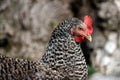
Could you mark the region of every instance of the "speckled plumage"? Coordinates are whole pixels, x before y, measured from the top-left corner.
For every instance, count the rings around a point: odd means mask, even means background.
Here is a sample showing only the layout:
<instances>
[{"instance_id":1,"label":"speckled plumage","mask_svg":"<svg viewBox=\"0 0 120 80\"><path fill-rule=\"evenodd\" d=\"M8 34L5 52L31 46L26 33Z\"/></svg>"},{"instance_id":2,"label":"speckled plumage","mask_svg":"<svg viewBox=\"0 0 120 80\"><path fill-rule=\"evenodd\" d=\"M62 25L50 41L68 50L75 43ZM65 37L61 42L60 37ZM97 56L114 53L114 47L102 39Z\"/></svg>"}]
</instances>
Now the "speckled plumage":
<instances>
[{"instance_id":1,"label":"speckled plumage","mask_svg":"<svg viewBox=\"0 0 120 80\"><path fill-rule=\"evenodd\" d=\"M0 80L2 79L3 80L9 79L10 80L18 80L16 79L25 80L47 80L45 79L52 80L86 80L87 78L87 68L86 64L82 51L80 47L80 43L76 43L73 37L70 33L70 29L74 27L76 27L76 25L82 25L83 23L82 21L76 18L70 18L72 19L67 19L60 23L57 28L53 31L51 38L48 44L48 46L45 53L40 61L36 62L15 58L10 58L0 55Z\"/></svg>"},{"instance_id":2,"label":"speckled plumage","mask_svg":"<svg viewBox=\"0 0 120 80\"><path fill-rule=\"evenodd\" d=\"M52 69L45 67L47 66L41 65L41 63L28 60L16 58L11 58L1 55L0 56L0 80L48 80L46 79L51 80L60 80L58 79L62 80L66 80L68 78L61 73L54 70L50 70Z\"/></svg>"},{"instance_id":3,"label":"speckled plumage","mask_svg":"<svg viewBox=\"0 0 120 80\"><path fill-rule=\"evenodd\" d=\"M73 37L70 33L70 30L71 28L76 26L77 25L81 25L83 22L82 21L77 19L78 18L74 18L66 20L62 22L58 25L58 26L53 32L51 38L51 40L49 42L49 46L47 48L46 52L43 57L41 62L44 64L45 64L54 70L61 71L67 75L70 79L75 80L85 80L87 77L87 68L86 64L82 51L80 47L80 43L76 43Z\"/></svg>"}]
</instances>

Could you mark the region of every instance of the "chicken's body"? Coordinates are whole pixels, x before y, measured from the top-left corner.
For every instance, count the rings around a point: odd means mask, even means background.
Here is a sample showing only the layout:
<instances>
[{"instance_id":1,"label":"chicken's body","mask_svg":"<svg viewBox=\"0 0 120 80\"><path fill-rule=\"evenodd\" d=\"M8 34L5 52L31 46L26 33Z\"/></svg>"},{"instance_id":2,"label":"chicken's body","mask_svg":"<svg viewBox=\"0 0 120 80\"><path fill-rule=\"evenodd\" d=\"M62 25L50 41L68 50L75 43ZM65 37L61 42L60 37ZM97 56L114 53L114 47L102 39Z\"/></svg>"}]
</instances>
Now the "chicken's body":
<instances>
[{"instance_id":1,"label":"chicken's body","mask_svg":"<svg viewBox=\"0 0 120 80\"><path fill-rule=\"evenodd\" d=\"M57 80L61 79L59 80L64 80L66 77L61 73L54 70L50 70L52 69L45 67L47 66L41 65L41 63L28 60L16 58L11 58L1 55L0 56L0 80L48 80L46 79L51 80Z\"/></svg>"},{"instance_id":2,"label":"chicken's body","mask_svg":"<svg viewBox=\"0 0 120 80\"><path fill-rule=\"evenodd\" d=\"M42 80L46 79L51 80L86 80L87 78L87 68L86 64L82 51L80 47L80 42L84 40L84 37L86 37L90 39L92 39L88 36L91 35L89 31L89 35L86 31L87 31L87 27L89 27L89 25L87 23L85 26L84 22L88 22L87 21L82 22L82 21L76 18L73 18L65 20L59 24L57 28L53 31L52 35L45 53L40 61L36 62L16 58L16 59L5 57L1 55L0 58L0 79L5 79L18 80L16 79L23 80ZM87 16L88 21L89 24L91 19Z\"/></svg>"},{"instance_id":3,"label":"chicken's body","mask_svg":"<svg viewBox=\"0 0 120 80\"><path fill-rule=\"evenodd\" d=\"M82 22L78 20L79 19L73 18L72 19L71 18L69 22L68 20L62 22L62 24L61 22L57 28L56 28L52 34L50 42L45 54L44 55L42 59L42 63L45 64L54 70L61 71L67 75L70 79L75 80L85 80L85 79L87 76L87 68L86 64L82 51L80 47L80 43L76 43L74 39L70 33L67 33L71 27L76 25L77 23L78 25L77 20L79 23ZM64 31L60 31L59 32L60 28L64 28L65 29L61 29Z\"/></svg>"}]
</instances>

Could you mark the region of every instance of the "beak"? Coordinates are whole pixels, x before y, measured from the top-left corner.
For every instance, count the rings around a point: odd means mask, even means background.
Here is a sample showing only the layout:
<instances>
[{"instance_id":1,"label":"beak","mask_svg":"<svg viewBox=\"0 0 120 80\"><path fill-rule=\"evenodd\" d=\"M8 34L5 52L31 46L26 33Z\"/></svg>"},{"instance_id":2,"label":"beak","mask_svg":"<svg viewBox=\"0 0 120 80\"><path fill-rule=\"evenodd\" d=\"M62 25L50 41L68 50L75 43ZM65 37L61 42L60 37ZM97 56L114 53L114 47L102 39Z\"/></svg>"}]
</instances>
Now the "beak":
<instances>
[{"instance_id":1,"label":"beak","mask_svg":"<svg viewBox=\"0 0 120 80\"><path fill-rule=\"evenodd\" d=\"M92 38L91 35L84 36L86 37L84 38L88 39L88 41L92 42Z\"/></svg>"}]
</instances>

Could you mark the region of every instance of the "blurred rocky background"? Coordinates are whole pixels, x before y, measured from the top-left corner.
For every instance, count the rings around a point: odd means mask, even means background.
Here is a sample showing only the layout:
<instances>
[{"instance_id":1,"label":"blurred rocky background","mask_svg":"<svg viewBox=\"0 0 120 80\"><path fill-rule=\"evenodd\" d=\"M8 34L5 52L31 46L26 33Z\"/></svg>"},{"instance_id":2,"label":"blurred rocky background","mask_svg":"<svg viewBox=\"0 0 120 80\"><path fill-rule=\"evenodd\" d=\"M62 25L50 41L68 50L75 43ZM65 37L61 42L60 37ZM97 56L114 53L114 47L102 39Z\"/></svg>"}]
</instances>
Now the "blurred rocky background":
<instances>
[{"instance_id":1,"label":"blurred rocky background","mask_svg":"<svg viewBox=\"0 0 120 80\"><path fill-rule=\"evenodd\" d=\"M68 17L72 17L72 13L70 10L70 8L69 1L59 0L55 1L57 0L1 0L0 3L0 52L9 56L18 57L22 57L31 59L35 59L35 60L40 58L44 52L45 49L47 45L47 43L51 34L50 34L53 29L59 21Z\"/></svg>"},{"instance_id":2,"label":"blurred rocky background","mask_svg":"<svg viewBox=\"0 0 120 80\"><path fill-rule=\"evenodd\" d=\"M82 19L85 14L89 15L93 18L93 22L94 32L92 36L93 36L93 41L92 43L88 43L87 41L81 44L88 65L89 71L89 80L120 80L120 28L120 0L0 0L0 53L4 55L6 55L10 57L17 57L30 59L35 60L39 60L44 52L48 42L50 36L52 31L61 20L71 17L77 17L81 19Z\"/></svg>"}]
</instances>

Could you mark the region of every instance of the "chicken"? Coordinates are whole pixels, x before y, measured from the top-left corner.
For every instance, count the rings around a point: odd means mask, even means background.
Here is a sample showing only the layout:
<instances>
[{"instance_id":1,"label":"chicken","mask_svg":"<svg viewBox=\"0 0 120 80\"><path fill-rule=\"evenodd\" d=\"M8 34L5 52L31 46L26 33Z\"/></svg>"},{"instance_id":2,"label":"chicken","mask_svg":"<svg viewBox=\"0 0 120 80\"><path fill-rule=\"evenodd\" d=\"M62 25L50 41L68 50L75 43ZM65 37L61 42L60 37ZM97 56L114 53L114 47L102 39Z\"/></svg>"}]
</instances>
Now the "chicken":
<instances>
[{"instance_id":1,"label":"chicken","mask_svg":"<svg viewBox=\"0 0 120 80\"><path fill-rule=\"evenodd\" d=\"M87 40L92 41L91 35L93 31L92 24L92 20L89 15L84 17L84 22L76 18L73 18L67 19L58 24L58 25L52 33L51 38L48 44L48 46L41 60L37 62L15 58L11 58L5 57L1 55L0 58L0 79L20 79L24 80L25 79L29 79L34 80L32 79L42 80L46 79L53 80L86 80L87 78L87 67L84 56L81 49L80 44L82 42L86 40L84 39L89 39Z\"/></svg>"},{"instance_id":2,"label":"chicken","mask_svg":"<svg viewBox=\"0 0 120 80\"><path fill-rule=\"evenodd\" d=\"M49 69L51 68L44 67L46 66L39 64L41 63L37 61L37 62L32 61L23 59L13 58L9 58L5 56L1 55L0 56L0 80L47 80L45 79L52 80L50 79L55 80L60 80L58 79L62 80L65 79L65 76L59 72L58 72L54 70Z\"/></svg>"}]
</instances>

